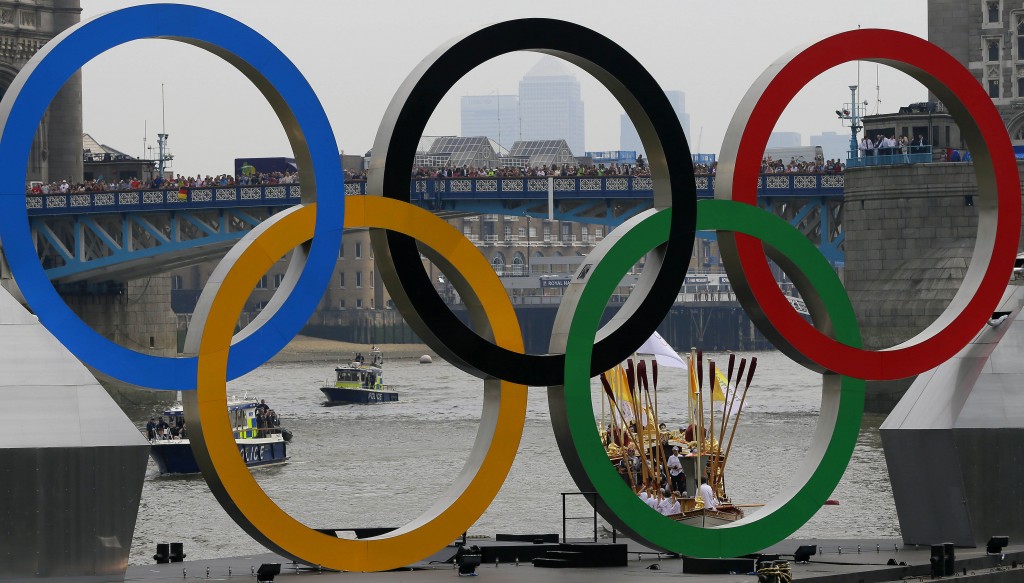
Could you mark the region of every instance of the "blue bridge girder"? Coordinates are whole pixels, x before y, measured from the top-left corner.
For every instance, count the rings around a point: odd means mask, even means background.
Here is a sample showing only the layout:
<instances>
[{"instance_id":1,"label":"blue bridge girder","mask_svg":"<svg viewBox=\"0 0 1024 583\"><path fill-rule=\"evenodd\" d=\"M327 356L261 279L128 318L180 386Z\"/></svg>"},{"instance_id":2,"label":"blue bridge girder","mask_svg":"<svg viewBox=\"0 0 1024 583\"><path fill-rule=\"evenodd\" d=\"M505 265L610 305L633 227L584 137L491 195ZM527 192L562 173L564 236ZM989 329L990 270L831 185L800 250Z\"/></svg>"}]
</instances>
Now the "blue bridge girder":
<instances>
[{"instance_id":1,"label":"blue bridge girder","mask_svg":"<svg viewBox=\"0 0 1024 583\"><path fill-rule=\"evenodd\" d=\"M43 265L52 281L63 283L87 280L125 281L218 257L253 227L271 215L300 201L301 186L293 184L115 192L40 195L25 198L31 231ZM552 177L548 178L464 178L412 180L410 184L411 202L443 216L454 217L481 214L496 214L549 218L549 192L554 219L614 227L652 205L651 177ZM843 263L842 203L844 182L842 174L770 174L759 177L759 205L784 218L812 240L832 264ZM696 176L698 198L713 198L714 176ZM365 195L365 182L349 181L344 186L345 195ZM702 232L700 238L714 239L714 232Z\"/></svg>"}]
</instances>

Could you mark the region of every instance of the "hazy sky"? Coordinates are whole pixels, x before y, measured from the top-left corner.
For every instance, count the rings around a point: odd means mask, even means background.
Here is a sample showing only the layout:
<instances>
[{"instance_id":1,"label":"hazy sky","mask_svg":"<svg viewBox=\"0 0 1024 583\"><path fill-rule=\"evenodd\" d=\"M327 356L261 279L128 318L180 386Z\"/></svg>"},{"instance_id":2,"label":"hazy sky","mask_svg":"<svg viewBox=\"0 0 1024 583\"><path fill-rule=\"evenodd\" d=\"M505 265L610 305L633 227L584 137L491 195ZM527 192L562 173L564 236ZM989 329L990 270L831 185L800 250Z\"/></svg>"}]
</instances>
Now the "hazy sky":
<instances>
[{"instance_id":1,"label":"hazy sky","mask_svg":"<svg viewBox=\"0 0 1024 583\"><path fill-rule=\"evenodd\" d=\"M665 90L684 90L691 119L691 150L717 153L736 105L756 77L780 55L830 35L857 27L894 29L927 37L926 0L859 0L855 3L791 0L777 5L753 0L732 1L680 0L635 2L520 0L508 3L450 0L440 2L319 0L217 0L191 3L228 14L261 32L292 59L309 80L324 105L341 148L348 153L364 153L372 146L377 126L396 88L421 58L448 39L500 20L524 17L560 18L588 26L622 45L650 70ZM135 41L101 55L84 68L84 129L99 141L138 157L145 154L144 145L154 147L161 122L161 83L166 95L166 129L174 156L173 171L183 174L232 172L235 157L292 156L280 124L261 95L235 70L207 52L169 40ZM811 135L825 131L846 132L833 112L850 99L849 85L858 83L858 65L850 63L827 72L803 90L778 123L776 130L801 132L805 145ZM495 59L469 73L448 95L427 127L427 135L459 134L459 95L517 92L519 78L540 58L537 54L522 53ZM869 101L869 113L893 111L906 103L926 100L925 88L894 70L866 62L859 67L861 99ZM619 105L595 80L576 69L584 90L587 150L619 149ZM124 0L83 0L83 19L114 9L144 3Z\"/></svg>"}]
</instances>

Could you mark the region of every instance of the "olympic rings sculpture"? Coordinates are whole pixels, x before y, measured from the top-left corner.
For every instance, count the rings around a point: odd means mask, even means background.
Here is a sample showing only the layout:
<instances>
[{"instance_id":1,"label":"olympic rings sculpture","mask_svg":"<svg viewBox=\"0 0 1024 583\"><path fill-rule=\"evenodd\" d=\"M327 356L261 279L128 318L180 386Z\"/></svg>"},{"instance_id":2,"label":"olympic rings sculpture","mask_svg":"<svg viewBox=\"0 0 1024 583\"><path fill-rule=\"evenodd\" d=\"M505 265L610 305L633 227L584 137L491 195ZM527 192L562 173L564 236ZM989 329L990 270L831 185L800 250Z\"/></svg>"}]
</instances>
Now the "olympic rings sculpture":
<instances>
[{"instance_id":1,"label":"olympic rings sculpture","mask_svg":"<svg viewBox=\"0 0 1024 583\"><path fill-rule=\"evenodd\" d=\"M663 93L643 66L611 40L576 24L544 19L515 20L494 25L443 45L411 73L390 104L374 145L367 196L345 201L337 143L319 100L296 67L263 36L225 15L192 6L156 4L115 11L72 27L43 47L19 73L0 104L0 236L20 289L44 325L80 359L106 374L133 384L182 391L196 457L212 491L231 516L257 541L297 561L343 570L385 570L407 565L446 545L479 518L499 490L515 457L525 418L526 384L547 385L556 439L571 475L581 489L599 492L598 510L606 519L647 545L690 556L733 556L763 549L793 533L818 509L838 483L852 455L863 409L864 380L902 378L933 368L968 343L991 315L1010 273L1020 231L1021 207L1018 173L1008 135L992 103L971 74L945 52L917 37L887 30L858 30L836 35L780 58L753 84L734 115L720 158L715 200L697 203L688 145ZM99 53L132 40L158 37L194 44L228 61L251 79L275 109L295 151L303 187L303 204L274 216L249 233L223 259L204 290L185 341L190 358L155 358L122 348L95 334L65 306L42 272L27 226L23 185L29 147L44 110L68 77ZM344 226L369 226L381 273L406 319L431 347L454 364L484 379L484 409L474 448L460 476L435 506L394 533L357 541L338 540L301 525L266 496L239 458L225 416L226 382L264 363L295 335L315 308L331 275ZM857 58L891 65L918 79L945 103L968 141L978 174L979 226L974 256L960 292L939 319L917 338L887 351L862 351L857 323L843 286L815 248L790 225L755 206L757 167L773 124L798 89L827 68ZM499 280L477 249L449 225L404 200L414 145L433 107L461 75L489 58L519 49L545 52L569 60L596 76L625 107L648 149L654 184L654 207L625 222L598 245L569 285L555 321L549 355L525 355L518 323ZM590 378L628 356L656 328L680 287L697 229L718 230L725 266L742 304L763 333L791 358L824 374L821 413L809 454L793 482L760 512L726 527L697 530L646 509L615 474L599 444L590 397ZM241 305L261 273L291 249L294 254L283 284L260 319L232 338ZM424 279L415 243L429 246L428 256L444 270L470 307L475 331L458 324ZM597 330L598 316L623 271L649 253L639 289L606 329ZM813 326L801 319L784 300L762 258L765 253L788 272L811 311Z\"/></svg>"}]
</instances>

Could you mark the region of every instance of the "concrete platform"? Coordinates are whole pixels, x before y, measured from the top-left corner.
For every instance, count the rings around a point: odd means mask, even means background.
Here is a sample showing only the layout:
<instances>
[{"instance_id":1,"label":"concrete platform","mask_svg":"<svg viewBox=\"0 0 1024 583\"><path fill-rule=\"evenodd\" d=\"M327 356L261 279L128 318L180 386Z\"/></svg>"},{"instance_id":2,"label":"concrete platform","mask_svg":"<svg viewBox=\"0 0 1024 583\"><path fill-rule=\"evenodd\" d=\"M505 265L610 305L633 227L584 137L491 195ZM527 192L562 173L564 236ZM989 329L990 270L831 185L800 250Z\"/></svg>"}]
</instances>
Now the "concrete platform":
<instances>
[{"instance_id":1,"label":"concrete platform","mask_svg":"<svg viewBox=\"0 0 1024 583\"><path fill-rule=\"evenodd\" d=\"M280 582L299 581L327 583L349 583L399 581L410 583L428 583L434 581L449 581L458 576L450 561L457 548L449 547L427 559L404 570L382 573L319 572L314 568L293 564L271 553L251 556L158 565L130 566L125 580L132 583L147 583L155 581L253 581L252 573L263 563L282 563L282 573L274 580ZM911 580L930 580L930 548L905 547L899 540L847 540L786 540L764 552L791 555L800 545L813 544L818 546L818 553L806 564L791 563L794 580L806 583L878 583ZM624 580L663 581L667 579L680 579L721 583L743 582L750 583L757 580L752 574L695 575L682 573L684 558L669 556L620 537L619 541L629 544L629 564L625 567L581 569L550 569L534 567L527 561L481 565L476 572L482 580L500 582L618 583ZM1002 556L986 554L984 548L956 548L956 578L960 580L998 583L1024 581L1024 543L1006 547ZM471 539L468 544L496 544L490 540ZM889 558L906 565L888 566Z\"/></svg>"}]
</instances>

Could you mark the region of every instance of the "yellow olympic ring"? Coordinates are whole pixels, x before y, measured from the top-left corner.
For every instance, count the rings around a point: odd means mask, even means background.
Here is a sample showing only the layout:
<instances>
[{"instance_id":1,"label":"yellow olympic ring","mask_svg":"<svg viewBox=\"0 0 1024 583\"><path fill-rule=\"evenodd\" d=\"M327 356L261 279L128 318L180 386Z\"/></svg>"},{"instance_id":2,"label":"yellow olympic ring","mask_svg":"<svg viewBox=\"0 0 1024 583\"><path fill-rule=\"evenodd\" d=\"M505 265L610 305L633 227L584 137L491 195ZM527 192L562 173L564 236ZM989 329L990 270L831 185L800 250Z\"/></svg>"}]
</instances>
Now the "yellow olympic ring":
<instances>
[{"instance_id":1,"label":"yellow olympic ring","mask_svg":"<svg viewBox=\"0 0 1024 583\"><path fill-rule=\"evenodd\" d=\"M227 415L226 372L232 334L245 301L258 280L281 256L314 236L315 204L284 211L261 225L260 232L248 239L221 282L211 282L215 295L205 326L199 332L197 390L183 393L186 418L192 434L192 446L201 469L215 496L247 533L272 550L302 563L349 571L379 571L402 567L432 554L462 534L483 514L503 483L515 457L526 420L527 386L492 379L485 380L484 405L476 441L464 468L444 497L406 526L382 536L358 540L338 539L311 529L286 513L264 493L239 455ZM523 338L512 306L497 275L479 250L456 230L435 215L410 204L380 197L354 196L347 199L344 227L370 227L398 231L424 242L456 266L466 287L458 289L464 297L479 303L490 321L476 324L491 327L496 344L510 350L523 351Z\"/></svg>"}]
</instances>

